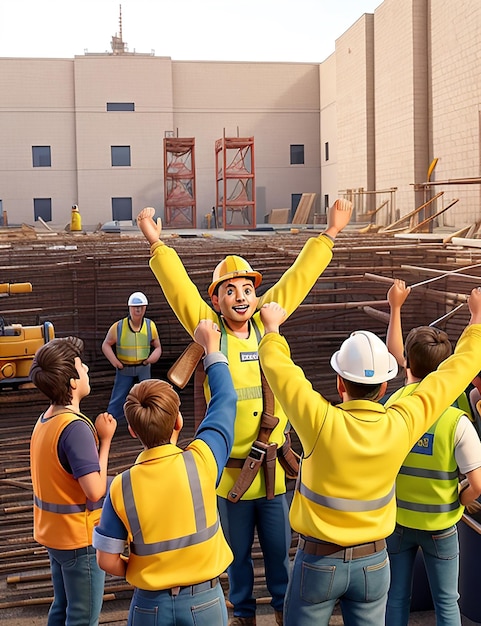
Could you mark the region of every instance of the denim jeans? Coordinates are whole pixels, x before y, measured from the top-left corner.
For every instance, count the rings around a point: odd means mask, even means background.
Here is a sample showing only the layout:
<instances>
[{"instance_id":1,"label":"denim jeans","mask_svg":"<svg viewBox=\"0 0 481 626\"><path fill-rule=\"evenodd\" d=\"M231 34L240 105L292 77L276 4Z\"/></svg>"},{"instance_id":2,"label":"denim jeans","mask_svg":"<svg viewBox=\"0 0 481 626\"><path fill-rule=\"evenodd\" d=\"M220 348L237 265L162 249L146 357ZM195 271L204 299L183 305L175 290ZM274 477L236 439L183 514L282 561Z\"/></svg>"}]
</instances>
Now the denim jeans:
<instances>
[{"instance_id":1,"label":"denim jeans","mask_svg":"<svg viewBox=\"0 0 481 626\"><path fill-rule=\"evenodd\" d=\"M193 588L189 587L182 588L178 595L172 595L169 590L155 591L148 591L140 589L135 589L132 599L128 619L128 626L215 626L226 626L228 617L222 586L219 581L212 589L209 583L202 583Z\"/></svg>"},{"instance_id":2,"label":"denim jeans","mask_svg":"<svg viewBox=\"0 0 481 626\"><path fill-rule=\"evenodd\" d=\"M284 626L327 626L337 601L339 599L345 626L384 626L385 608L389 582L389 560L385 549L365 557L345 561L341 558L310 555L299 549L296 553L286 595L284 611Z\"/></svg>"},{"instance_id":3,"label":"denim jeans","mask_svg":"<svg viewBox=\"0 0 481 626\"><path fill-rule=\"evenodd\" d=\"M96 559L96 550L91 546L83 548L71 550L60 550L47 548L50 559L54 598L48 614L47 626L98 626L103 599L104 590L105 572L98 567Z\"/></svg>"},{"instance_id":4,"label":"denim jeans","mask_svg":"<svg viewBox=\"0 0 481 626\"><path fill-rule=\"evenodd\" d=\"M263 554L266 580L266 584L272 598L271 604L275 610L282 611L288 581L289 567L288 553L291 541L291 531L289 523L286 497L283 493L268 501L265 497L251 500L243 500L233 503L223 498L218 497L218 507L224 533L234 555L234 560L228 569L229 583L229 599L234 608L234 616L245 617L255 616L256 602L253 594L254 574L251 553L256 529Z\"/></svg>"},{"instance_id":5,"label":"denim jeans","mask_svg":"<svg viewBox=\"0 0 481 626\"><path fill-rule=\"evenodd\" d=\"M121 370L117 369L115 376L114 384L107 410L116 420L125 422L125 418L123 408L125 402L128 394L133 385L138 382L151 378L151 365L141 365L136 366L125 367Z\"/></svg>"},{"instance_id":6,"label":"denim jeans","mask_svg":"<svg viewBox=\"0 0 481 626\"><path fill-rule=\"evenodd\" d=\"M404 626L408 624L411 599L414 565L418 547L422 551L434 605L437 626L460 626L461 620L458 602L459 548L457 527L453 526L441 531L427 531L413 529L397 525L395 531L387 540L391 566L391 580L386 613L386 626Z\"/></svg>"}]
</instances>

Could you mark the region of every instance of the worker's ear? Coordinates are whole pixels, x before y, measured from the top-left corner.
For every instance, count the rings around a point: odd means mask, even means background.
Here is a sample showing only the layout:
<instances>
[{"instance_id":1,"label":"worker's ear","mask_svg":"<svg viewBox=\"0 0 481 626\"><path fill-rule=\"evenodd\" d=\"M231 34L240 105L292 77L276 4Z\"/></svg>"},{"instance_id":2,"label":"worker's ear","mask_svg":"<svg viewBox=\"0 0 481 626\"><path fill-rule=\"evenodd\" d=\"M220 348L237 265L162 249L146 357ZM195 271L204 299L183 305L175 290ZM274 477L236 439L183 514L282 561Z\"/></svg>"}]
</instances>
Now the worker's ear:
<instances>
[{"instance_id":1,"label":"worker's ear","mask_svg":"<svg viewBox=\"0 0 481 626\"><path fill-rule=\"evenodd\" d=\"M182 430L183 426L183 418L180 412L180 410L176 418L174 426L174 432L176 432L178 433Z\"/></svg>"},{"instance_id":2,"label":"worker's ear","mask_svg":"<svg viewBox=\"0 0 481 626\"><path fill-rule=\"evenodd\" d=\"M76 390L77 386L77 380L79 379L71 378L69 382L71 389Z\"/></svg>"},{"instance_id":3,"label":"worker's ear","mask_svg":"<svg viewBox=\"0 0 481 626\"><path fill-rule=\"evenodd\" d=\"M343 399L343 395L345 392L346 391L343 379L338 375L337 376L337 390L341 400Z\"/></svg>"},{"instance_id":4,"label":"worker's ear","mask_svg":"<svg viewBox=\"0 0 481 626\"><path fill-rule=\"evenodd\" d=\"M137 438L137 436L136 434L130 425L131 424L127 424L128 428L128 430L130 434L133 438Z\"/></svg>"},{"instance_id":5,"label":"worker's ear","mask_svg":"<svg viewBox=\"0 0 481 626\"><path fill-rule=\"evenodd\" d=\"M214 309L216 312L220 312L219 301L218 295L217 294L213 294L211 297L211 301Z\"/></svg>"}]
</instances>

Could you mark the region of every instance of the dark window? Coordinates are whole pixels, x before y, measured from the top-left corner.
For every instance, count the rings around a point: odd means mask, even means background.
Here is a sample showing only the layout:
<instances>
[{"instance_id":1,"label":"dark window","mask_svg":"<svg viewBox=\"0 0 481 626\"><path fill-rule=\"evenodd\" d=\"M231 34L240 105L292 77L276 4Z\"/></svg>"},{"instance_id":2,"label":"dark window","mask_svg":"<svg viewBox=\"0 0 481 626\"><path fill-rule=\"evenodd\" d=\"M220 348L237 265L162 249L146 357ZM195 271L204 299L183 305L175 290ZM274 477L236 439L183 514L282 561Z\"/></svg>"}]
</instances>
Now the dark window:
<instances>
[{"instance_id":1,"label":"dark window","mask_svg":"<svg viewBox=\"0 0 481 626\"><path fill-rule=\"evenodd\" d=\"M325 209L327 213L327 211L329 207L329 196L330 195L326 194L324 196L324 209Z\"/></svg>"},{"instance_id":2,"label":"dark window","mask_svg":"<svg viewBox=\"0 0 481 626\"><path fill-rule=\"evenodd\" d=\"M301 199L302 195L301 193L294 193L296 194L291 194L291 221L296 211L299 203Z\"/></svg>"},{"instance_id":3,"label":"dark window","mask_svg":"<svg viewBox=\"0 0 481 626\"><path fill-rule=\"evenodd\" d=\"M51 151L50 146L33 146L32 151L33 167L51 167Z\"/></svg>"},{"instance_id":4,"label":"dark window","mask_svg":"<svg viewBox=\"0 0 481 626\"><path fill-rule=\"evenodd\" d=\"M48 222L52 221L52 217L51 198L34 198L34 220L37 221L41 217L43 221Z\"/></svg>"},{"instance_id":5,"label":"dark window","mask_svg":"<svg viewBox=\"0 0 481 626\"><path fill-rule=\"evenodd\" d=\"M325 161L329 161L329 143L327 142L326 141L324 146L325 150Z\"/></svg>"},{"instance_id":6,"label":"dark window","mask_svg":"<svg viewBox=\"0 0 481 626\"><path fill-rule=\"evenodd\" d=\"M114 221L132 221L132 197L118 197L116 198L112 198L112 217Z\"/></svg>"},{"instance_id":7,"label":"dark window","mask_svg":"<svg viewBox=\"0 0 481 626\"><path fill-rule=\"evenodd\" d=\"M290 145L290 165L299 164L304 164L304 145Z\"/></svg>"},{"instance_id":8,"label":"dark window","mask_svg":"<svg viewBox=\"0 0 481 626\"><path fill-rule=\"evenodd\" d=\"M112 166L131 166L130 146L111 146L111 160Z\"/></svg>"},{"instance_id":9,"label":"dark window","mask_svg":"<svg viewBox=\"0 0 481 626\"><path fill-rule=\"evenodd\" d=\"M135 104L126 102L127 103L121 102L110 102L112 103L107 103L107 111L135 111Z\"/></svg>"}]
</instances>

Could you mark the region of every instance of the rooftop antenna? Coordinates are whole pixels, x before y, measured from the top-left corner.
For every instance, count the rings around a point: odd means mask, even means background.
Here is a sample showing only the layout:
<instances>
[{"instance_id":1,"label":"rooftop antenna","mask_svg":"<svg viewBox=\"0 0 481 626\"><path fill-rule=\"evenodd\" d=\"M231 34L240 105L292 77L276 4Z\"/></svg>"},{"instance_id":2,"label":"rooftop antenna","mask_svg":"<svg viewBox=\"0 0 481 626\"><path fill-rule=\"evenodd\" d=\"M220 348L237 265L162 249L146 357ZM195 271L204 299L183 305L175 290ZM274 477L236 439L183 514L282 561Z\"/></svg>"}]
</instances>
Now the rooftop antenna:
<instances>
[{"instance_id":1,"label":"rooftop antenna","mask_svg":"<svg viewBox=\"0 0 481 626\"><path fill-rule=\"evenodd\" d=\"M126 45L123 41L122 34L122 9L120 4L119 7L119 33L112 37L112 41L111 43L112 47L112 51L114 55L120 55L126 53Z\"/></svg>"}]
</instances>

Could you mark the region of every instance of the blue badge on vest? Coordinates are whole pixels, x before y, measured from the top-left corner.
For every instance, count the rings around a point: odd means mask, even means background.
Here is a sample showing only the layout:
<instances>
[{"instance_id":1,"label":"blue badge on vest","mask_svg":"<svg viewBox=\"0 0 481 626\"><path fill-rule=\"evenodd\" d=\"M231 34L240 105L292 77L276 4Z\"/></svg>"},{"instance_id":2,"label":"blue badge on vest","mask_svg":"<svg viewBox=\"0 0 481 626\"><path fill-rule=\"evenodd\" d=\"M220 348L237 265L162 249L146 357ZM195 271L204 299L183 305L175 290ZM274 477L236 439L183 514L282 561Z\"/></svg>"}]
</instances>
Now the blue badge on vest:
<instances>
[{"instance_id":1,"label":"blue badge on vest","mask_svg":"<svg viewBox=\"0 0 481 626\"><path fill-rule=\"evenodd\" d=\"M253 352L240 352L240 361L243 362L258 361L259 359L257 350Z\"/></svg>"},{"instance_id":2,"label":"blue badge on vest","mask_svg":"<svg viewBox=\"0 0 481 626\"><path fill-rule=\"evenodd\" d=\"M413 453L422 454L432 456L433 452L434 434L428 432L423 435L417 442L413 447L411 451Z\"/></svg>"}]
</instances>

